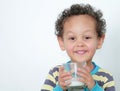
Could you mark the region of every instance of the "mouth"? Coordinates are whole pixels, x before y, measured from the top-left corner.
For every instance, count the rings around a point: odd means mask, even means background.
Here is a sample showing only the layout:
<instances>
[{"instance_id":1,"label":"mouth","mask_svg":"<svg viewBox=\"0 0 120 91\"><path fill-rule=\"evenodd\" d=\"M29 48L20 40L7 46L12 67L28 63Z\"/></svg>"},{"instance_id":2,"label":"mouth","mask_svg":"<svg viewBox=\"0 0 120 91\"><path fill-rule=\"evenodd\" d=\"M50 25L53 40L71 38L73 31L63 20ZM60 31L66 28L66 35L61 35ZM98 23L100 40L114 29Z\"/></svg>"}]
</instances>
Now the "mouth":
<instances>
[{"instance_id":1,"label":"mouth","mask_svg":"<svg viewBox=\"0 0 120 91\"><path fill-rule=\"evenodd\" d=\"M88 51L84 50L79 50L74 52L79 55L83 55Z\"/></svg>"}]
</instances>

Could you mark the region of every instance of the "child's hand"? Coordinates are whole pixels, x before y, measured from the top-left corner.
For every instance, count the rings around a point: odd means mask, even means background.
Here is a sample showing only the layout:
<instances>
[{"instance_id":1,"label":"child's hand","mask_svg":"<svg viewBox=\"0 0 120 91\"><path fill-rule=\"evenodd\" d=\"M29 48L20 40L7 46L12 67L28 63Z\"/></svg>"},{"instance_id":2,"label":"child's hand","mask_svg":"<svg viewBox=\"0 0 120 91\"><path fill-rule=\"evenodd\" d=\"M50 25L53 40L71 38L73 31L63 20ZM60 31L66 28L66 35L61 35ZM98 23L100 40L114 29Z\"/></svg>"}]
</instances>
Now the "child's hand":
<instances>
[{"instance_id":1,"label":"child's hand","mask_svg":"<svg viewBox=\"0 0 120 91\"><path fill-rule=\"evenodd\" d=\"M72 78L71 74L68 72L64 72L64 67L60 67L59 70L59 75L58 82L60 86L61 86L63 90L66 90L68 85L72 82L68 81L69 80Z\"/></svg>"},{"instance_id":2,"label":"child's hand","mask_svg":"<svg viewBox=\"0 0 120 91\"><path fill-rule=\"evenodd\" d=\"M78 80L82 82L90 89L92 89L94 87L95 83L95 82L91 75L88 67L86 66L83 68L78 68L78 73L77 73L79 77L80 75L80 78Z\"/></svg>"}]
</instances>

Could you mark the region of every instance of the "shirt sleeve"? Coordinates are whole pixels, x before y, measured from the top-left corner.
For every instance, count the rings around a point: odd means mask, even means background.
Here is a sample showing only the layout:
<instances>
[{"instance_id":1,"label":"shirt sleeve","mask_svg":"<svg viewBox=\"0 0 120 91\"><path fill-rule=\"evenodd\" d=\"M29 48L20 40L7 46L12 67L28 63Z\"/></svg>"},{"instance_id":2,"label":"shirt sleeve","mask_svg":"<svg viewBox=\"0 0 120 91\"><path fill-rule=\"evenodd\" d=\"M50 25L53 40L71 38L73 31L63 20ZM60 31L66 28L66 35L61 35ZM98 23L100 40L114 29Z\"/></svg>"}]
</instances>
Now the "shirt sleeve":
<instances>
[{"instance_id":1,"label":"shirt sleeve","mask_svg":"<svg viewBox=\"0 0 120 91\"><path fill-rule=\"evenodd\" d=\"M95 86L89 91L104 91L104 89L100 86L99 86L97 82L96 82Z\"/></svg>"},{"instance_id":2,"label":"shirt sleeve","mask_svg":"<svg viewBox=\"0 0 120 91\"><path fill-rule=\"evenodd\" d=\"M57 86L52 90L55 91L63 91L63 90L59 85L55 85Z\"/></svg>"},{"instance_id":3,"label":"shirt sleeve","mask_svg":"<svg viewBox=\"0 0 120 91\"><path fill-rule=\"evenodd\" d=\"M100 86L97 82L97 80L95 86L89 91L115 91L115 87L114 86L105 88ZM108 84L108 83L107 82L107 84Z\"/></svg>"},{"instance_id":4,"label":"shirt sleeve","mask_svg":"<svg viewBox=\"0 0 120 91\"><path fill-rule=\"evenodd\" d=\"M51 69L48 74L46 79L45 80L45 81L41 88L41 91L54 91L52 90L56 87L59 88L57 87L58 79L58 75L59 75L58 71L58 67L55 67ZM56 89L55 91L57 91ZM61 91L62 90L60 90L60 91ZM59 91L59 90L58 90L58 91Z\"/></svg>"}]
</instances>

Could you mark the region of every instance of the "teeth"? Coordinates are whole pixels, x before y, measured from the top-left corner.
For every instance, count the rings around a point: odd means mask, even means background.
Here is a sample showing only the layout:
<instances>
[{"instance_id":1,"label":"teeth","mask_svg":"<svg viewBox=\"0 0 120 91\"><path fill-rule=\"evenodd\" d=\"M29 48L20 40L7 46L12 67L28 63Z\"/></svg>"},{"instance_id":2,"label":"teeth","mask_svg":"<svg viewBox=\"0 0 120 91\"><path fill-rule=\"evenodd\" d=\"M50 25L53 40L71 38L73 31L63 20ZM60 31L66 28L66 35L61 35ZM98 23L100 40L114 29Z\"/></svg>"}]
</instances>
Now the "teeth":
<instances>
[{"instance_id":1,"label":"teeth","mask_svg":"<svg viewBox=\"0 0 120 91\"><path fill-rule=\"evenodd\" d=\"M78 54L84 54L86 52L84 51L77 51Z\"/></svg>"}]
</instances>

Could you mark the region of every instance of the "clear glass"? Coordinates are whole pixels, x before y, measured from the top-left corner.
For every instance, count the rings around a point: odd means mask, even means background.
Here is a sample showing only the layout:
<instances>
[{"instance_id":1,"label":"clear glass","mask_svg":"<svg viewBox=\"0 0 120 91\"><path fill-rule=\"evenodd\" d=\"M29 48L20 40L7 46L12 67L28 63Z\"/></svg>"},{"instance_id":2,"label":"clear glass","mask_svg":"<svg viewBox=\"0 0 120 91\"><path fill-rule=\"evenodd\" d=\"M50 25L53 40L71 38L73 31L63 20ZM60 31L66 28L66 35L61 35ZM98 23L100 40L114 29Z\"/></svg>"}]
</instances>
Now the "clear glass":
<instances>
[{"instance_id":1,"label":"clear glass","mask_svg":"<svg viewBox=\"0 0 120 91\"><path fill-rule=\"evenodd\" d=\"M77 74L77 68L80 67L78 68L83 68L83 66L87 63L85 62L81 63L78 63L80 64L74 63L65 63L63 64L64 70L64 71L69 72L71 73L72 77L71 81L70 79L71 84L67 86L70 87L75 87L79 86L80 87L84 87L84 83L81 82L77 80L79 77Z\"/></svg>"}]
</instances>

